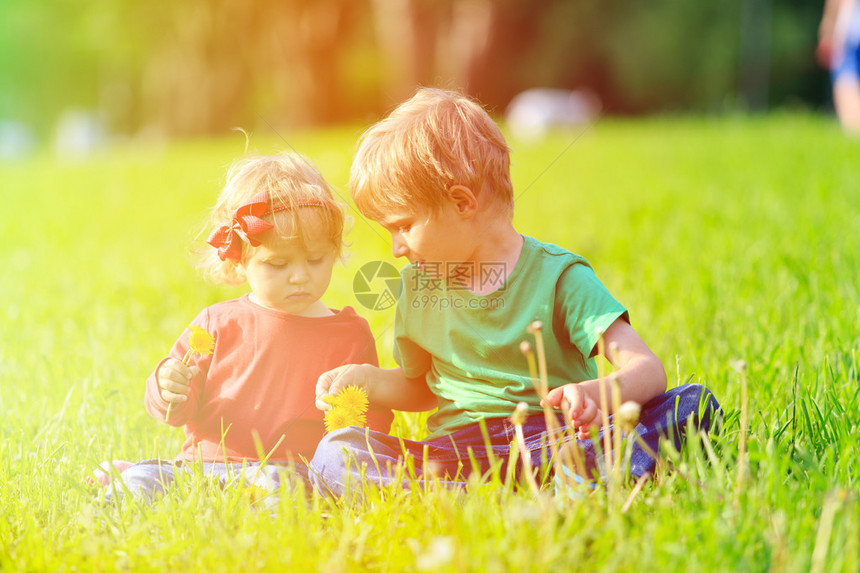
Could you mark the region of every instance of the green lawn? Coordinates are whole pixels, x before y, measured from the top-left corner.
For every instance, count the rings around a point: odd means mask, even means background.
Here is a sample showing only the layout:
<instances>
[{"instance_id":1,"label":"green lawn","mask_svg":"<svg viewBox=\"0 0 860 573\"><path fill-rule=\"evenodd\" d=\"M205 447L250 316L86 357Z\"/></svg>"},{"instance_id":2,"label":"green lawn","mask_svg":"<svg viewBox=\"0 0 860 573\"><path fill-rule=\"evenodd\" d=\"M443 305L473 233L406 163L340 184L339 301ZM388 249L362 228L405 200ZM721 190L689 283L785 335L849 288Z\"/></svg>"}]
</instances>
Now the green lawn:
<instances>
[{"instance_id":1,"label":"green lawn","mask_svg":"<svg viewBox=\"0 0 860 573\"><path fill-rule=\"evenodd\" d=\"M0 523L0 570L283 570L286 563L301 570L566 571L858 571L860 554L858 354L860 350L860 143L843 138L832 118L784 115L756 118L602 120L573 143L577 133L559 133L540 143L511 141L518 230L588 257L606 286L630 309L634 326L665 363L671 385L694 380L710 387L727 410L725 432L673 456L679 471L647 484L622 511L633 487L598 492L576 501L514 490L494 482L477 484L465 499L446 492L371 492L363 503L295 502L286 494L274 513L261 510L239 491L218 492L190 482L158 504L99 514L83 481L100 460L174 456L181 442L179 431L154 422L142 408L143 381L199 308L242 292L205 283L188 263L187 249L223 179L225 165L244 151L242 137L115 150L79 163L57 164L46 157L0 167L0 295ZM353 305L372 322L382 363L391 367L393 311L373 312L359 306L352 292L352 276L361 263L392 256L383 230L355 214L350 260L337 270L326 300L330 306ZM312 158L345 198L350 156L361 127L333 131L283 134L289 144ZM740 375L729 365L739 358L748 361L749 403L745 460L740 458ZM424 415L398 415L395 430L408 439L422 437ZM255 149L269 153L287 145L276 136L263 132L252 139Z\"/></svg>"}]
</instances>

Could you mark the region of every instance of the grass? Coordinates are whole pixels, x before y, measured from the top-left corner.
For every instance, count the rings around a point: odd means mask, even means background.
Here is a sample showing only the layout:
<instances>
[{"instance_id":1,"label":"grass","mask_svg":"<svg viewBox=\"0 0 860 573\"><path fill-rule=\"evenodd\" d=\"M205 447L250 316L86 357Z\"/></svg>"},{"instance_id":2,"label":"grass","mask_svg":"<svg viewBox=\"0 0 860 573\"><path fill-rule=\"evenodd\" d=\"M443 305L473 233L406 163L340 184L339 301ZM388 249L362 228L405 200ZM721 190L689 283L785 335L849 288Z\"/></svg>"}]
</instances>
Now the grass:
<instances>
[{"instance_id":1,"label":"grass","mask_svg":"<svg viewBox=\"0 0 860 573\"><path fill-rule=\"evenodd\" d=\"M515 491L491 480L464 497L448 492L371 492L363 502L331 504L315 497L306 505L284 495L276 512L260 511L239 491L218 491L192 481L151 507L130 505L121 513L97 514L84 480L100 460L170 457L180 449L181 433L149 419L142 406L143 381L199 308L242 292L204 283L190 266L184 251L223 179L224 167L244 149L242 138L176 143L160 149L124 147L78 163L59 164L46 157L0 167L0 291L5 302L0 311L0 570L282 570L285 563L303 570L600 570L849 571L860 569L857 430L860 423L860 293L860 215L856 159L860 144L843 137L830 117L780 115L756 118L602 120L562 154L576 134L559 133L540 143L512 141L517 228L588 257L603 282L630 309L634 326L666 365L671 385L693 380L711 387L727 411L725 432L708 440L692 439L684 452L668 453L680 470L645 485L623 512L632 484L615 496L600 491L576 501ZM326 301L332 306L353 305L370 320L383 364L391 366L392 312L361 309L351 292L352 276L363 262L392 257L382 229L356 217L350 261L337 269ZM344 196L351 152L360 128L286 134L290 144L310 156ZM749 404L745 456L739 460L741 377L730 365L746 360ZM425 415L398 415L394 430L406 438L422 438ZM255 137L256 148L267 153L285 145L265 134ZM738 464L747 464L740 485Z\"/></svg>"}]
</instances>

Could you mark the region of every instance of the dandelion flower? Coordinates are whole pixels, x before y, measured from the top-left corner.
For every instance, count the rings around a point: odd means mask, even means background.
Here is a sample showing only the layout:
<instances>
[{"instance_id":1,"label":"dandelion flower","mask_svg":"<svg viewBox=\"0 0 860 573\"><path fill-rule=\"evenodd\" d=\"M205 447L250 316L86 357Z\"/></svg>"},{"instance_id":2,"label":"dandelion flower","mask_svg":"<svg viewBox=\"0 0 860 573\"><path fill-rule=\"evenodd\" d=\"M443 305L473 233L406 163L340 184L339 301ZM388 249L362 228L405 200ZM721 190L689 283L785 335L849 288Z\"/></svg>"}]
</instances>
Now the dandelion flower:
<instances>
[{"instance_id":1,"label":"dandelion flower","mask_svg":"<svg viewBox=\"0 0 860 573\"><path fill-rule=\"evenodd\" d=\"M252 505L268 495L268 493L263 487L256 485L249 485L242 490L242 492Z\"/></svg>"},{"instance_id":2,"label":"dandelion flower","mask_svg":"<svg viewBox=\"0 0 860 573\"><path fill-rule=\"evenodd\" d=\"M189 341L190 350L195 353L206 355L212 354L214 347L214 337L208 332L199 326L193 325L189 325L190 332Z\"/></svg>"},{"instance_id":3,"label":"dandelion flower","mask_svg":"<svg viewBox=\"0 0 860 573\"><path fill-rule=\"evenodd\" d=\"M357 425L353 423L353 418L348 411L340 407L333 407L325 413L324 420L326 432L331 432L352 425Z\"/></svg>"},{"instance_id":4,"label":"dandelion flower","mask_svg":"<svg viewBox=\"0 0 860 573\"><path fill-rule=\"evenodd\" d=\"M195 325L189 325L190 334L189 337L189 347L182 360L185 365L190 365L190 360L194 353L205 355L213 354L214 346L214 337L204 329Z\"/></svg>"},{"instance_id":5,"label":"dandelion flower","mask_svg":"<svg viewBox=\"0 0 860 573\"><path fill-rule=\"evenodd\" d=\"M354 385L350 385L340 390L336 395L323 399L333 407L327 411L324 419L327 433L351 425L363 427L366 423L366 414L368 407L368 399L366 390Z\"/></svg>"},{"instance_id":6,"label":"dandelion flower","mask_svg":"<svg viewBox=\"0 0 860 573\"><path fill-rule=\"evenodd\" d=\"M349 385L341 390L337 395L337 404L357 417L364 416L368 409L369 402L366 390L354 385Z\"/></svg>"}]
</instances>

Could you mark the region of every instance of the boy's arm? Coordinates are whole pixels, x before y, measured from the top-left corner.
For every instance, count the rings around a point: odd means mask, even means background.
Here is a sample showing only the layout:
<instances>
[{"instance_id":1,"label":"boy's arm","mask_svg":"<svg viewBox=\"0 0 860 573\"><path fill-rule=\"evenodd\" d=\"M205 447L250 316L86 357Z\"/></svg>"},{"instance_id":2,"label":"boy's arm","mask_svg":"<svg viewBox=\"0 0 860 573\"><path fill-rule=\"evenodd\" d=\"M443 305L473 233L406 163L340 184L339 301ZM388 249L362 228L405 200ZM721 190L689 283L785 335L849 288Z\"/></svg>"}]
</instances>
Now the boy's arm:
<instances>
[{"instance_id":1,"label":"boy's arm","mask_svg":"<svg viewBox=\"0 0 860 573\"><path fill-rule=\"evenodd\" d=\"M632 401L643 404L666 391L667 379L662 362L650 349L628 322L619 317L604 333L604 352L606 357L617 370L615 374L618 378L621 398L620 402ZM600 403L599 380L596 379L579 383L588 395ZM612 402L610 384L607 376L604 384L607 394L607 403L611 412Z\"/></svg>"},{"instance_id":2,"label":"boy's arm","mask_svg":"<svg viewBox=\"0 0 860 573\"><path fill-rule=\"evenodd\" d=\"M632 401L642 404L665 392L667 381L666 374L662 363L625 319L619 317L606 330L603 337L606 357L618 370L613 374L618 378L620 393L620 402ZM589 424L596 416L596 409L600 407L600 378L576 383L568 384L552 390L547 394L547 401L553 408L561 408L563 401L569 402L571 417L577 422L577 426ZM612 413L612 403L610 377L606 376L603 381L608 409L607 415Z\"/></svg>"},{"instance_id":3,"label":"boy's arm","mask_svg":"<svg viewBox=\"0 0 860 573\"><path fill-rule=\"evenodd\" d=\"M402 411L426 411L437 407L437 398L428 387L424 377L411 379L406 377L401 368L389 369L382 369L369 364L349 364L331 370L321 375L316 383L316 407L321 410L328 410L331 406L322 400L324 396L336 394L343 386L354 385L363 388L368 392L369 402L374 405Z\"/></svg>"}]
</instances>

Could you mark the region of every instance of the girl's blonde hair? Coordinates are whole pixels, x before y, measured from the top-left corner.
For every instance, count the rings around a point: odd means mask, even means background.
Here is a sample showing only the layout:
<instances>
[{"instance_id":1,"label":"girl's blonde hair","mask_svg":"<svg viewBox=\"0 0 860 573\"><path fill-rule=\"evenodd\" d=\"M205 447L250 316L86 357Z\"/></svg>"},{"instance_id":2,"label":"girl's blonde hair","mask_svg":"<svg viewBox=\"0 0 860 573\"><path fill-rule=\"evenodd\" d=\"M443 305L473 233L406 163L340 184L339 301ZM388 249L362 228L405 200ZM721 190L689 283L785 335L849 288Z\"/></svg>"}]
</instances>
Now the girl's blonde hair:
<instances>
[{"instance_id":1,"label":"girl's blonde hair","mask_svg":"<svg viewBox=\"0 0 860 573\"><path fill-rule=\"evenodd\" d=\"M362 135L350 173L350 189L358 209L371 219L380 220L393 209L404 209L413 212L422 207L433 209L440 205L450 186L461 185L469 187L484 206L494 203L510 217L513 211L513 191L510 176L510 151L498 126L480 105L459 93L434 88L422 88L409 100L400 105L386 118L373 126Z\"/></svg>"},{"instance_id":2,"label":"girl's blonde hair","mask_svg":"<svg viewBox=\"0 0 860 573\"><path fill-rule=\"evenodd\" d=\"M273 224L274 228L265 233L274 233L285 238L296 238L303 244L307 242L309 229L321 230L330 241L340 257L343 251L343 236L345 221L344 207L334 199L330 186L309 160L294 152L270 156L250 155L235 161L228 169L225 184L207 219L205 234L224 225L230 225L236 210L262 191L267 193L270 211L272 206L285 208L273 213L268 213L261 218ZM246 280L239 264L246 260L253 247L242 240L242 261L235 261L229 258L221 261L216 249L207 245L203 257L198 266L209 279L217 283L240 284ZM257 235L257 240L266 235Z\"/></svg>"}]
</instances>

